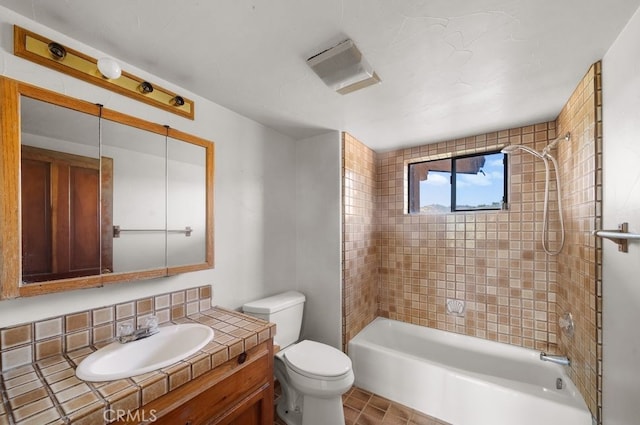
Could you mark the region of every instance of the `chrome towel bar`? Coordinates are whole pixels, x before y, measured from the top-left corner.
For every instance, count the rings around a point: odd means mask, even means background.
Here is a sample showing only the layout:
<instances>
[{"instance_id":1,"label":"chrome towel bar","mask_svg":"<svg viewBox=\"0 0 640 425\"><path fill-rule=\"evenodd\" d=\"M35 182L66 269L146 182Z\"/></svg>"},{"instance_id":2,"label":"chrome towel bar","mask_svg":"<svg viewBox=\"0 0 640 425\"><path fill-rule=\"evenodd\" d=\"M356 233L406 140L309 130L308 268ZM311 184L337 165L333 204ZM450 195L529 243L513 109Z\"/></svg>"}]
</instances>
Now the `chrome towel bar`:
<instances>
[{"instance_id":1,"label":"chrome towel bar","mask_svg":"<svg viewBox=\"0 0 640 425\"><path fill-rule=\"evenodd\" d=\"M595 230L591 233L598 237L609 239L618 245L618 250L622 252L628 252L628 240L640 240L640 234L628 233L628 223L624 222L618 226L618 230Z\"/></svg>"},{"instance_id":2,"label":"chrome towel bar","mask_svg":"<svg viewBox=\"0 0 640 425\"><path fill-rule=\"evenodd\" d=\"M113 238L119 238L122 232L165 232L166 229L121 229L119 225L113 225ZM171 230L172 229L166 230L167 233L184 233L186 237L190 237L193 230L189 225L183 229Z\"/></svg>"}]
</instances>

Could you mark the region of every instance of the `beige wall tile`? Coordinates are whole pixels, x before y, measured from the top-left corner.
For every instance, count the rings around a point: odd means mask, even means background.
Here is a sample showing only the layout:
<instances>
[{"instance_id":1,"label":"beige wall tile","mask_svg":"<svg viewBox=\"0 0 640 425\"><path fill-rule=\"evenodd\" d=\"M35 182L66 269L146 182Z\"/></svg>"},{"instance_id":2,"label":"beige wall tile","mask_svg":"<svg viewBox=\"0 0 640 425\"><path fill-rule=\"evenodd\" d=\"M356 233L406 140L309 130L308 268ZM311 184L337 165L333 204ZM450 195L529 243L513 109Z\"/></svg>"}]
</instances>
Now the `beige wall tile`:
<instances>
[{"instance_id":1,"label":"beige wall tile","mask_svg":"<svg viewBox=\"0 0 640 425\"><path fill-rule=\"evenodd\" d=\"M32 333L31 324L27 324L5 329L0 332L0 343L3 348L10 348L26 344L32 342Z\"/></svg>"},{"instance_id":2,"label":"beige wall tile","mask_svg":"<svg viewBox=\"0 0 640 425\"><path fill-rule=\"evenodd\" d=\"M144 298L146 299L137 300L136 303L136 313L138 316L150 314L153 310L153 298Z\"/></svg>"},{"instance_id":3,"label":"beige wall tile","mask_svg":"<svg viewBox=\"0 0 640 425\"><path fill-rule=\"evenodd\" d=\"M376 153L347 133L343 133L343 255L343 346L365 326L376 317L378 308L377 294L378 278L378 255L375 240Z\"/></svg>"},{"instance_id":4,"label":"beige wall tile","mask_svg":"<svg viewBox=\"0 0 640 425\"><path fill-rule=\"evenodd\" d=\"M114 320L114 307L112 306L98 309L92 311L93 322L93 326L103 325L103 324L115 321Z\"/></svg>"},{"instance_id":5,"label":"beige wall tile","mask_svg":"<svg viewBox=\"0 0 640 425\"><path fill-rule=\"evenodd\" d=\"M4 350L1 354L2 369L3 371L12 369L16 367L26 365L33 362L33 350L32 345L28 345L19 348Z\"/></svg>"},{"instance_id":6,"label":"beige wall tile","mask_svg":"<svg viewBox=\"0 0 640 425\"><path fill-rule=\"evenodd\" d=\"M61 335L63 331L62 322L62 317L56 318L35 323L35 339L39 340Z\"/></svg>"},{"instance_id":7,"label":"beige wall tile","mask_svg":"<svg viewBox=\"0 0 640 425\"><path fill-rule=\"evenodd\" d=\"M132 302L129 302L121 304L116 305L116 319L119 320L132 317L135 315L135 304L132 300Z\"/></svg>"},{"instance_id":8,"label":"beige wall tile","mask_svg":"<svg viewBox=\"0 0 640 425\"><path fill-rule=\"evenodd\" d=\"M87 328L91 325L89 312L82 312L80 313L72 314L65 316L65 332L72 332Z\"/></svg>"},{"instance_id":9,"label":"beige wall tile","mask_svg":"<svg viewBox=\"0 0 640 425\"><path fill-rule=\"evenodd\" d=\"M596 291L601 279L601 239L591 236L593 228L601 228L601 185L595 177L601 174L602 166L598 153L602 150L601 123L595 110L602 107L599 83L601 73L600 62L591 67L557 119L559 135L571 131L571 142L558 144L563 195L563 207L565 211L566 245L558 261L558 286L556 319L566 312L571 312L576 323L575 335L571 338L563 332L557 331L557 337L561 352L567 354L572 361L570 376L584 397L592 413L597 416L602 404L600 382L601 376L598 364L601 351L601 342L598 338L602 331L602 325L600 320L601 292Z\"/></svg>"},{"instance_id":10,"label":"beige wall tile","mask_svg":"<svg viewBox=\"0 0 640 425\"><path fill-rule=\"evenodd\" d=\"M61 354L63 351L62 337L58 337L43 341L35 342L35 360L37 361L54 355Z\"/></svg>"}]
</instances>

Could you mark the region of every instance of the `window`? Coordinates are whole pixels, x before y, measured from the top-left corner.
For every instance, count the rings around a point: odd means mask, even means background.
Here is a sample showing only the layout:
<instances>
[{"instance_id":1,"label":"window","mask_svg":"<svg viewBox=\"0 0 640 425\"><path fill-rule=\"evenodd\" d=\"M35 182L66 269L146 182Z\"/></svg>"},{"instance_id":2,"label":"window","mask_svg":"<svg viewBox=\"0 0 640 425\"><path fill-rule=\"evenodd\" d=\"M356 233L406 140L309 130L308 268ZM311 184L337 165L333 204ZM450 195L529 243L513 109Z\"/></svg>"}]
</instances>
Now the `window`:
<instances>
[{"instance_id":1,"label":"window","mask_svg":"<svg viewBox=\"0 0 640 425\"><path fill-rule=\"evenodd\" d=\"M506 203L506 155L500 152L490 152L438 160L418 162L410 164L408 168L409 178L409 214L432 213L442 213L456 211L501 210Z\"/></svg>"}]
</instances>

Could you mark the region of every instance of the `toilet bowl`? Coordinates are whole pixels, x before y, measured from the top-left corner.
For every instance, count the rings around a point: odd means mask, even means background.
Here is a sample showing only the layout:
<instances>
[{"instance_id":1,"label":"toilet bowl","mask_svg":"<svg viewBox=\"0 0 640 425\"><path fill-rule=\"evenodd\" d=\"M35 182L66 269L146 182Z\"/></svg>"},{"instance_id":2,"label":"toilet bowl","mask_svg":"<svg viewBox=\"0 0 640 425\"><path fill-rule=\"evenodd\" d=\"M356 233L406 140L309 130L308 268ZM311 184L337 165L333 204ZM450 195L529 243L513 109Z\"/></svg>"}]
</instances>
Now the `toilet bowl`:
<instances>
[{"instance_id":1,"label":"toilet bowl","mask_svg":"<svg viewBox=\"0 0 640 425\"><path fill-rule=\"evenodd\" d=\"M342 352L330 346L313 341L305 340L291 346L277 353L275 360L276 376L282 387L283 396L279 402L277 408L278 415L289 425L297 425L344 424L343 406L341 396L353 385L354 377L350 359Z\"/></svg>"},{"instance_id":2,"label":"toilet bowl","mask_svg":"<svg viewBox=\"0 0 640 425\"><path fill-rule=\"evenodd\" d=\"M350 358L340 350L326 344L308 340L297 342L300 332L303 306L305 299L302 293L290 291L243 305L243 311L247 314L256 316L276 324L276 332L275 343L282 347L274 358L274 373L282 388L282 395L278 401L277 410L278 416L288 425L344 425L344 416L341 396L353 385L354 377Z\"/></svg>"}]
</instances>

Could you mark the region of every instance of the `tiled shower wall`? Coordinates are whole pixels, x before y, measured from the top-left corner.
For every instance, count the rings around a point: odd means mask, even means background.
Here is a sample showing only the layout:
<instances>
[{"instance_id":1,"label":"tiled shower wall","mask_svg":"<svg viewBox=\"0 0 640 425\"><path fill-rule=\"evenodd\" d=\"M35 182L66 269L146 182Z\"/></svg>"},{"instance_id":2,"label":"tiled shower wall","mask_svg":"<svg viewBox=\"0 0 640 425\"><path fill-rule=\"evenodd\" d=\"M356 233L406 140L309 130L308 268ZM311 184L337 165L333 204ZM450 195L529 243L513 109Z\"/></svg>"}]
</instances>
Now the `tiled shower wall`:
<instances>
[{"instance_id":1,"label":"tiled shower wall","mask_svg":"<svg viewBox=\"0 0 640 425\"><path fill-rule=\"evenodd\" d=\"M557 338L555 309L556 293L556 259L545 255L541 248L540 237L544 180L544 164L530 154L518 153L510 154L509 181L509 209L505 211L466 212L420 215L406 215L407 163L501 149L506 144L522 144L540 150L556 137L555 122L534 125L380 154L377 158L377 248L379 256L379 315L390 318L435 328L541 350L554 351ZM467 304L464 318L446 314L446 299L462 300ZM552 238L557 239L556 232L552 232Z\"/></svg>"},{"instance_id":2,"label":"tiled shower wall","mask_svg":"<svg viewBox=\"0 0 640 425\"><path fill-rule=\"evenodd\" d=\"M600 242L589 233L601 223L601 103L600 66L598 62L587 73L556 121L390 152L377 154L346 133L343 140L344 212L344 344L377 315L431 327L555 353L567 354L572 360L571 374L592 412L598 417L601 404L601 313ZM541 238L545 177L544 162L521 151L509 155L509 209L505 211L419 215L406 215L407 163L498 149L507 144L523 144L539 151L565 132L572 132L571 142L560 141L554 152L559 161L566 240L565 247L559 256L548 256L542 251ZM550 185L550 247L556 249L560 240L556 184ZM558 316L570 310L576 321L576 334L571 340L558 331ZM464 317L446 315L446 298L464 299L468 308Z\"/></svg>"},{"instance_id":3,"label":"tiled shower wall","mask_svg":"<svg viewBox=\"0 0 640 425\"><path fill-rule=\"evenodd\" d=\"M343 226L343 328L342 337L343 346L365 326L375 318L377 312L378 258L376 253L374 228L375 194L375 152L348 134L343 132L343 209L344 213Z\"/></svg>"},{"instance_id":4,"label":"tiled shower wall","mask_svg":"<svg viewBox=\"0 0 640 425\"><path fill-rule=\"evenodd\" d=\"M561 331L559 341L560 351L567 354L572 361L571 377L583 395L592 413L601 419L601 391L600 378L602 346L601 305L601 240L592 236L591 231L602 226L602 176L601 65L599 61L591 67L570 98L557 119L559 135L571 131L571 140L567 143L563 142L558 145L561 175L563 207L567 239L565 247L558 259L558 315L569 311L575 320L575 334L571 338Z\"/></svg>"}]
</instances>

